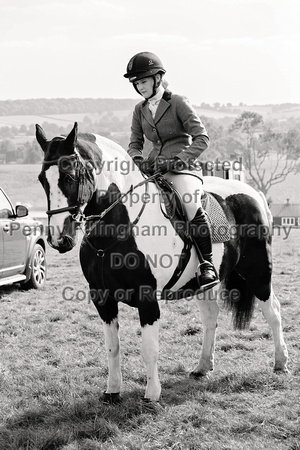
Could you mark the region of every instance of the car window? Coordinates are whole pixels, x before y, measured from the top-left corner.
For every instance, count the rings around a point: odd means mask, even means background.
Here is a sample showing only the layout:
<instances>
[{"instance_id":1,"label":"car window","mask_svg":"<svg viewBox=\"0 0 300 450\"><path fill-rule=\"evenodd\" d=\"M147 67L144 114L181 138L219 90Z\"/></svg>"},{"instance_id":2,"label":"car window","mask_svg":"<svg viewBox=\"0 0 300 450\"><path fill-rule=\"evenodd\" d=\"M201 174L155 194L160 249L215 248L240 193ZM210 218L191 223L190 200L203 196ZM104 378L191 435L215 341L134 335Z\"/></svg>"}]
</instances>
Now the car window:
<instances>
[{"instance_id":1,"label":"car window","mask_svg":"<svg viewBox=\"0 0 300 450\"><path fill-rule=\"evenodd\" d=\"M2 191L0 189L0 219L3 218L9 218L13 213L12 208L10 203Z\"/></svg>"}]
</instances>

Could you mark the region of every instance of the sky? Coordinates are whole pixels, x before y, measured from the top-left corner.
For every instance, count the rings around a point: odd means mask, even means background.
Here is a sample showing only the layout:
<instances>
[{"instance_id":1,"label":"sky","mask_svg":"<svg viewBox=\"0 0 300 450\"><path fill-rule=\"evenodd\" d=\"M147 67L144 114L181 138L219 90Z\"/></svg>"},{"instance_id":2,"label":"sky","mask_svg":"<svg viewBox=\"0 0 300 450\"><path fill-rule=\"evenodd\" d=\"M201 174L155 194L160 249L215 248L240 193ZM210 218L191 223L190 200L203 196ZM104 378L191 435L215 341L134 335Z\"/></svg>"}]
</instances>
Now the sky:
<instances>
[{"instance_id":1,"label":"sky","mask_svg":"<svg viewBox=\"0 0 300 450\"><path fill-rule=\"evenodd\" d=\"M129 58L141 51L155 52L163 62L170 91L187 96L194 105L209 103L257 105L288 103L300 103L300 0L293 0L0 0L0 100L42 98L140 98L128 81L123 77Z\"/></svg>"}]
</instances>

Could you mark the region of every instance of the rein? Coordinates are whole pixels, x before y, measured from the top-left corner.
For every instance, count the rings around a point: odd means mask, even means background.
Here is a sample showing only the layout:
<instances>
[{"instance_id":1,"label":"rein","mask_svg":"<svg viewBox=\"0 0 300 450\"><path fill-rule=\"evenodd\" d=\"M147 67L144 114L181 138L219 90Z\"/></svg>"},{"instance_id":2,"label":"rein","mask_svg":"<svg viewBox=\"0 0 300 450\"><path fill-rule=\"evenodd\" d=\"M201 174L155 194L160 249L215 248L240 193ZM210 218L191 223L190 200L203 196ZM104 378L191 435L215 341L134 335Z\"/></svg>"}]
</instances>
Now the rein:
<instances>
[{"instance_id":1,"label":"rein","mask_svg":"<svg viewBox=\"0 0 300 450\"><path fill-rule=\"evenodd\" d=\"M82 220L86 221L98 219L100 220L119 203L121 202L123 198L130 194L137 188L145 184L146 186L146 192L148 192L148 183L159 176L161 174L154 174L154 175L147 178L143 181L134 186L132 184L131 186L127 192L123 194L116 200L106 209L100 214L86 216L83 214L79 218L80 223ZM133 223L134 226L138 221L144 209L147 202L144 201L143 204L142 208L137 218ZM71 216L75 220L77 219L75 215Z\"/></svg>"},{"instance_id":2,"label":"rein","mask_svg":"<svg viewBox=\"0 0 300 450\"><path fill-rule=\"evenodd\" d=\"M86 217L83 214L83 219L80 219L80 223L83 221L88 221L97 219L101 221L109 211L113 209L116 205L120 203L124 197L131 193L137 188L143 185L147 186L146 187L146 193L148 193L148 183L157 177L160 174L155 174L134 186L132 185L128 191L122 195L106 209L100 214L95 215L91 215ZM105 249L100 248L100 249L96 248L90 241L89 236L93 230L95 228L96 224L90 229L89 234L85 234L85 240L88 244L95 252L98 257L103 258L105 257L106 253L117 245L121 242L117 239L109 246ZM145 208L147 202L143 200L143 204L138 214L136 219L132 222L128 228L128 231L133 229L133 228L139 221Z\"/></svg>"}]
</instances>

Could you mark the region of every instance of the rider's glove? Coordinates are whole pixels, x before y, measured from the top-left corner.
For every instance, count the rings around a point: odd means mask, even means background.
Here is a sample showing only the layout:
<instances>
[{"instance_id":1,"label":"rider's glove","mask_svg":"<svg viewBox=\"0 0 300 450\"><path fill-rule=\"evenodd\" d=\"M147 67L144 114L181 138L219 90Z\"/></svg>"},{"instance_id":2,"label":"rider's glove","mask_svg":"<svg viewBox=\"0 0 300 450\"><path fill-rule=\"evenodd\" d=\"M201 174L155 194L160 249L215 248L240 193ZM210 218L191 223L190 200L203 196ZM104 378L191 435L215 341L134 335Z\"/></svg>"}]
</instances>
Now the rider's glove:
<instances>
[{"instance_id":1,"label":"rider's glove","mask_svg":"<svg viewBox=\"0 0 300 450\"><path fill-rule=\"evenodd\" d=\"M139 169L139 170L148 175L152 175L153 173L153 169L152 169L146 159L145 161L144 158L140 156L137 156L133 158L134 163L136 164Z\"/></svg>"},{"instance_id":2,"label":"rider's glove","mask_svg":"<svg viewBox=\"0 0 300 450\"><path fill-rule=\"evenodd\" d=\"M142 163L144 160L142 156L137 156L133 158L134 163L135 163L140 170Z\"/></svg>"}]
</instances>

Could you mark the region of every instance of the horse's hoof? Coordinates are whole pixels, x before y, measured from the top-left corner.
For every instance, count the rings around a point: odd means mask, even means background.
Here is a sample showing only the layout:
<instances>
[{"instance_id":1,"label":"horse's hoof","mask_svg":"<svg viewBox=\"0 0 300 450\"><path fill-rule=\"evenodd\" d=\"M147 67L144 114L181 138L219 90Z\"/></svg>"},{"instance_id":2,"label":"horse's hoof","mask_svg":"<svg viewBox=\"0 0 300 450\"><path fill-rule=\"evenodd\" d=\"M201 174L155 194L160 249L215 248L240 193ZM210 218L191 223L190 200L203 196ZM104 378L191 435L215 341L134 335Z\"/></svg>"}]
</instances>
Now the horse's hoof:
<instances>
[{"instance_id":1,"label":"horse's hoof","mask_svg":"<svg viewBox=\"0 0 300 450\"><path fill-rule=\"evenodd\" d=\"M200 372L191 372L189 375L189 377L194 379L197 380L201 378L202 379L209 379L209 375L208 373Z\"/></svg>"},{"instance_id":2,"label":"horse's hoof","mask_svg":"<svg viewBox=\"0 0 300 450\"><path fill-rule=\"evenodd\" d=\"M113 405L120 404L122 400L120 394L121 393L108 393L104 392L103 397L103 403L106 404Z\"/></svg>"},{"instance_id":3,"label":"horse's hoof","mask_svg":"<svg viewBox=\"0 0 300 450\"><path fill-rule=\"evenodd\" d=\"M152 400L148 398L144 397L141 397L143 402L146 403L152 403L156 404L154 403L159 403L159 400Z\"/></svg>"},{"instance_id":4,"label":"horse's hoof","mask_svg":"<svg viewBox=\"0 0 300 450\"><path fill-rule=\"evenodd\" d=\"M290 372L288 368L286 367L274 367L274 373L281 374L279 373L285 374L289 374Z\"/></svg>"},{"instance_id":5,"label":"horse's hoof","mask_svg":"<svg viewBox=\"0 0 300 450\"><path fill-rule=\"evenodd\" d=\"M148 398L142 397L143 407L143 408L149 412L157 413L163 409L162 405L160 404L159 400L155 401Z\"/></svg>"}]
</instances>

